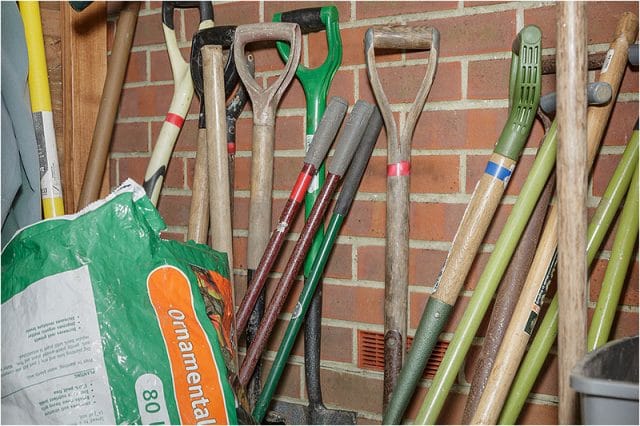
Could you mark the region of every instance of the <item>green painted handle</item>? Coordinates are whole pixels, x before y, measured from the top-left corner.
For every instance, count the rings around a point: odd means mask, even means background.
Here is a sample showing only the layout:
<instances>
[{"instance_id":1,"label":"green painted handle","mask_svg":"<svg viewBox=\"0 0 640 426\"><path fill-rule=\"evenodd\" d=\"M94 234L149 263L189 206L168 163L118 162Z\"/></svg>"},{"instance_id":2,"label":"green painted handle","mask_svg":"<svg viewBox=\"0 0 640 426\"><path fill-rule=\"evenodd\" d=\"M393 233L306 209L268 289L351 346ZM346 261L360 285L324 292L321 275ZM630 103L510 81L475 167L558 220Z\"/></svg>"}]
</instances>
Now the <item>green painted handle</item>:
<instances>
[{"instance_id":1,"label":"green painted handle","mask_svg":"<svg viewBox=\"0 0 640 426\"><path fill-rule=\"evenodd\" d=\"M611 253L590 327L587 340L587 351L592 351L604 345L608 340L628 268L638 234L638 169L637 164L619 221Z\"/></svg>"},{"instance_id":2,"label":"green painted handle","mask_svg":"<svg viewBox=\"0 0 640 426\"><path fill-rule=\"evenodd\" d=\"M518 54L512 53L510 84L510 115L496 145L494 152L516 161L521 154L531 129L540 98L541 86L541 41L542 35L540 29L533 24L522 29L517 38L519 50Z\"/></svg>"},{"instance_id":3,"label":"green painted handle","mask_svg":"<svg viewBox=\"0 0 640 426\"><path fill-rule=\"evenodd\" d=\"M547 311L538 328L529 350L523 360L514 380L508 397L505 403L498 424L514 424L536 379L553 344L557 335L558 319L558 306L557 297L554 297ZM638 132L637 125L619 163L592 218L588 228L587 247L587 262L591 263L605 236L611 222L629 185L635 165L638 161Z\"/></svg>"}]
</instances>

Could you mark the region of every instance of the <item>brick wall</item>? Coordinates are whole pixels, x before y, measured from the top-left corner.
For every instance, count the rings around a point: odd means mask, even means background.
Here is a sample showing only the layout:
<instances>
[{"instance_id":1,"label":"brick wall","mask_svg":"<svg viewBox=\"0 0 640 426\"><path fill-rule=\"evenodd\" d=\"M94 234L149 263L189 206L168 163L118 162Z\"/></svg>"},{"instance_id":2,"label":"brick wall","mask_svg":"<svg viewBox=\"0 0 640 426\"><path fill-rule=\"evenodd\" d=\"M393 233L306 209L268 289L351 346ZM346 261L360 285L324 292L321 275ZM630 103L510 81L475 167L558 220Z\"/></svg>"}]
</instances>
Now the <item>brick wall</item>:
<instances>
[{"instance_id":1,"label":"brick wall","mask_svg":"<svg viewBox=\"0 0 640 426\"><path fill-rule=\"evenodd\" d=\"M364 63L363 35L370 25L393 23L429 24L441 32L441 51L435 80L413 138L411 193L409 332L412 336L468 201L507 116L510 49L513 38L525 24L536 24L542 29L544 54L555 52L555 6L550 2L369 2L352 0L332 3L339 8L344 55L329 95L342 95L352 104L358 99L373 101ZM322 377L325 402L331 406L358 411L361 423L375 423L381 421L382 372L358 368L357 331L383 332L386 135L383 130L356 200L327 267L324 287ZM110 164L113 187L129 176L140 183L172 95L172 79L162 33L159 2L147 2L141 9L113 142ZM273 202L274 225L294 181L303 156L305 102L300 84L294 79L280 105L277 122ZM196 142L198 102L195 98L169 167L158 209L169 225L165 237L185 240L190 202ZM638 71L628 68L589 186L588 210L593 213L631 133L638 111ZM251 109L249 104L238 123L238 149L235 167L234 259L238 301L244 294L251 144ZM450 339L528 172L544 129L537 121L516 172L473 266L451 320L441 338ZM425 54L394 52L376 57L385 90L397 111L406 111L425 68ZM274 12L326 4L322 2L215 2L215 25L241 24L270 21ZM557 364L555 347L520 419L522 423L556 423L557 410ZM638 10L638 2L591 2L587 3L589 51L606 51L621 12ZM638 247L614 323L613 338L638 334ZM440 422L459 422L479 346L474 346L445 406ZM292 401L305 399L302 345L299 338L279 389L279 398ZM611 232L591 271L589 308L593 311L615 233ZM258 78L269 83L283 65L274 49L265 48L255 52ZM181 11L176 14L177 38L186 58L197 17L194 11ZM301 63L311 66L320 65L326 51L323 35L306 35ZM303 225L299 217L272 274L271 285L277 279ZM302 285L298 280L274 335L282 334ZM430 383L423 379L407 415L413 419ZM543 77L543 94L554 90L555 76ZM269 350L277 348L278 340L271 340ZM485 334L486 320L477 337ZM265 354L268 366L273 352ZM115 21L109 23L111 39ZM598 72L589 72L591 82Z\"/></svg>"}]
</instances>

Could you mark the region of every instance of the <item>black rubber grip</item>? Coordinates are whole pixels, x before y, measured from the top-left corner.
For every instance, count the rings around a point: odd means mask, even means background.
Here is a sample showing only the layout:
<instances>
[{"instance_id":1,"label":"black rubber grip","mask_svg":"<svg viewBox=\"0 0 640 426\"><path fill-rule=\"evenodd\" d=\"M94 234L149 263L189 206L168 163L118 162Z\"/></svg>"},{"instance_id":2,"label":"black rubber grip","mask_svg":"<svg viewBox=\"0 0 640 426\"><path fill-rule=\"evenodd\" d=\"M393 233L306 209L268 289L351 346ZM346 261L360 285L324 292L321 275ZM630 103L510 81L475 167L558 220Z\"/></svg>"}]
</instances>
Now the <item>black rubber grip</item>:
<instances>
[{"instance_id":1,"label":"black rubber grip","mask_svg":"<svg viewBox=\"0 0 640 426\"><path fill-rule=\"evenodd\" d=\"M281 13L281 22L297 23L300 27L302 34L306 34L321 31L325 29L325 25L321 19L321 8L305 8Z\"/></svg>"},{"instance_id":2,"label":"black rubber grip","mask_svg":"<svg viewBox=\"0 0 640 426\"><path fill-rule=\"evenodd\" d=\"M329 173L339 176L343 176L364 133L368 122L374 108L374 106L363 100L358 100L354 106L351 113L348 117L334 154L328 168Z\"/></svg>"},{"instance_id":3,"label":"black rubber grip","mask_svg":"<svg viewBox=\"0 0 640 426\"><path fill-rule=\"evenodd\" d=\"M213 7L210 1L163 1L162 6L162 22L173 31L175 29L173 16L175 8L199 8L200 22L207 20L213 20L214 16L213 11Z\"/></svg>"},{"instance_id":4,"label":"black rubber grip","mask_svg":"<svg viewBox=\"0 0 640 426\"><path fill-rule=\"evenodd\" d=\"M638 59L639 54L638 49L639 49L638 44L634 44L629 47L628 52L628 60L631 65L638 66L639 64L639 57Z\"/></svg>"},{"instance_id":5,"label":"black rubber grip","mask_svg":"<svg viewBox=\"0 0 640 426\"><path fill-rule=\"evenodd\" d=\"M349 104L343 97L332 97L318 126L310 144L310 146L305 157L304 162L308 164L312 164L317 170L327 154L338 132L346 114Z\"/></svg>"},{"instance_id":6,"label":"black rubber grip","mask_svg":"<svg viewBox=\"0 0 640 426\"><path fill-rule=\"evenodd\" d=\"M229 97L238 83L239 79L232 50L233 43L236 26L219 26L201 30L195 33L192 42L190 57L190 69L196 92L200 97L203 92L203 83L202 60L201 48L205 45L220 45L224 49L230 49L224 69L224 76L225 98Z\"/></svg>"},{"instance_id":7,"label":"black rubber grip","mask_svg":"<svg viewBox=\"0 0 640 426\"><path fill-rule=\"evenodd\" d=\"M639 121L637 120L634 127L634 131L638 131L639 129Z\"/></svg>"},{"instance_id":8,"label":"black rubber grip","mask_svg":"<svg viewBox=\"0 0 640 426\"><path fill-rule=\"evenodd\" d=\"M341 191L335 205L334 212L344 217L346 216L352 204L369 161L375 146L383 124L382 117L377 107L375 106L368 123L367 128L360 142L347 172L344 178Z\"/></svg>"}]
</instances>

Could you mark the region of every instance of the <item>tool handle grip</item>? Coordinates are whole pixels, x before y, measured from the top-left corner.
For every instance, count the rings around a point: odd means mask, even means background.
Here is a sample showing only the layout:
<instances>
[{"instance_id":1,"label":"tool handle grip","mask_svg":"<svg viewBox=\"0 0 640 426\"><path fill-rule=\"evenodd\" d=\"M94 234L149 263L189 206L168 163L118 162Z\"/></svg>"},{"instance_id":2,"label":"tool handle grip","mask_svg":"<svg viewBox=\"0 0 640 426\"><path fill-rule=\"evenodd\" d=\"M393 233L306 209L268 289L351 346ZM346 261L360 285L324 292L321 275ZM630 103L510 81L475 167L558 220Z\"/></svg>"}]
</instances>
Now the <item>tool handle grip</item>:
<instances>
[{"instance_id":1,"label":"tool handle grip","mask_svg":"<svg viewBox=\"0 0 640 426\"><path fill-rule=\"evenodd\" d=\"M587 84L587 100L589 105L603 105L609 102L612 97L612 90L611 85L605 82L593 82ZM539 105L543 112L547 114L555 113L556 108L556 91L540 97Z\"/></svg>"},{"instance_id":2,"label":"tool handle grip","mask_svg":"<svg viewBox=\"0 0 640 426\"><path fill-rule=\"evenodd\" d=\"M405 25L394 25L390 26L376 26L368 29L365 38L365 51L372 45L376 48L409 49L439 49L439 32L436 28L424 25L417 25L413 26Z\"/></svg>"},{"instance_id":3,"label":"tool handle grip","mask_svg":"<svg viewBox=\"0 0 640 426\"><path fill-rule=\"evenodd\" d=\"M338 214L345 218L352 204L358 189L364 173L375 146L383 124L382 117L378 109L374 107L368 123L367 128L355 153L348 171L345 176L340 194L335 205L334 213Z\"/></svg>"},{"instance_id":4,"label":"tool handle grip","mask_svg":"<svg viewBox=\"0 0 640 426\"><path fill-rule=\"evenodd\" d=\"M322 21L321 16L321 12L322 8L318 7L316 8L305 8L281 13L280 18L281 22L295 23L299 25L301 30L302 34L306 34L321 31L325 29L325 25Z\"/></svg>"},{"instance_id":5,"label":"tool handle grip","mask_svg":"<svg viewBox=\"0 0 640 426\"><path fill-rule=\"evenodd\" d=\"M352 111L347 120L334 154L328 168L329 173L339 176L343 176L363 135L374 108L374 106L363 100L358 100L354 106Z\"/></svg>"},{"instance_id":6,"label":"tool handle grip","mask_svg":"<svg viewBox=\"0 0 640 426\"><path fill-rule=\"evenodd\" d=\"M69 1L69 5L73 8L73 10L77 12L81 12L94 2L92 1Z\"/></svg>"},{"instance_id":7,"label":"tool handle grip","mask_svg":"<svg viewBox=\"0 0 640 426\"><path fill-rule=\"evenodd\" d=\"M311 141L309 149L305 157L304 162L313 165L316 170L320 167L320 165L326 156L339 130L342 123L348 107L348 102L342 97L332 97Z\"/></svg>"},{"instance_id":8,"label":"tool handle grip","mask_svg":"<svg viewBox=\"0 0 640 426\"><path fill-rule=\"evenodd\" d=\"M200 22L203 22L207 20L213 20L214 15L212 3L209 1L163 1L162 6L162 21L166 26L172 30L175 30L173 17L175 8L199 8Z\"/></svg>"}]
</instances>

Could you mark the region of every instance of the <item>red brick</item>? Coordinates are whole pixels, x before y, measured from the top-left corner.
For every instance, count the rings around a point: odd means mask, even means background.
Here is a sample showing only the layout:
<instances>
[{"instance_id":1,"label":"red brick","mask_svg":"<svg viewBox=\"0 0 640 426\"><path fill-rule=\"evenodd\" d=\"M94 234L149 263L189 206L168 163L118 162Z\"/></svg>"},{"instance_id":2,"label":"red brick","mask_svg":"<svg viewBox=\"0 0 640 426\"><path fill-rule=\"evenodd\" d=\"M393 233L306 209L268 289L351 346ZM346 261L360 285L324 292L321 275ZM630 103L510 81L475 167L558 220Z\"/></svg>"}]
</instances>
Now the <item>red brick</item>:
<instances>
[{"instance_id":1,"label":"red brick","mask_svg":"<svg viewBox=\"0 0 640 426\"><path fill-rule=\"evenodd\" d=\"M132 45L136 47L141 46L157 44L162 44L165 42L161 15L159 12L158 14L142 15L139 16Z\"/></svg>"},{"instance_id":2,"label":"red brick","mask_svg":"<svg viewBox=\"0 0 640 426\"><path fill-rule=\"evenodd\" d=\"M119 116L128 118L133 117L165 116L171 101L172 92L170 88L166 90L157 86L155 87L133 87L124 89L119 108Z\"/></svg>"},{"instance_id":3,"label":"red brick","mask_svg":"<svg viewBox=\"0 0 640 426\"><path fill-rule=\"evenodd\" d=\"M480 99L484 100L493 99L509 99L509 93L510 60L504 59L500 60L493 60L473 61L469 63L468 76L468 90L467 94L469 99Z\"/></svg>"},{"instance_id":4,"label":"red brick","mask_svg":"<svg viewBox=\"0 0 640 426\"><path fill-rule=\"evenodd\" d=\"M593 165L591 174L593 193L594 196L602 197L619 162L622 156L620 155L607 154L609 155L600 155L596 157L594 167Z\"/></svg>"},{"instance_id":5,"label":"red brick","mask_svg":"<svg viewBox=\"0 0 640 426\"><path fill-rule=\"evenodd\" d=\"M303 164L303 158L299 157L275 157L273 163L273 190L291 191L302 168Z\"/></svg>"},{"instance_id":6,"label":"red brick","mask_svg":"<svg viewBox=\"0 0 640 426\"><path fill-rule=\"evenodd\" d=\"M135 157L131 158L122 158L118 159L118 163L120 180L122 182L129 178L130 178L141 184L143 183L146 170L148 164L149 158L141 157Z\"/></svg>"},{"instance_id":7,"label":"red brick","mask_svg":"<svg viewBox=\"0 0 640 426\"><path fill-rule=\"evenodd\" d=\"M132 123L124 123L116 123L113 129L111 151L112 153L119 152L148 152L148 130L149 124L147 123L136 122Z\"/></svg>"},{"instance_id":8,"label":"red brick","mask_svg":"<svg viewBox=\"0 0 640 426\"><path fill-rule=\"evenodd\" d=\"M384 320L383 308L384 294L384 290L362 287L354 287L338 286L325 283L323 291L324 298L323 307L323 318L329 318L348 321L353 321L374 324L382 324Z\"/></svg>"},{"instance_id":9,"label":"red brick","mask_svg":"<svg viewBox=\"0 0 640 426\"><path fill-rule=\"evenodd\" d=\"M378 72L384 93L391 104L402 103L414 103L416 92L420 86L424 74L419 74L425 68L421 66L409 66L407 67L391 67L379 68ZM459 62L438 64L438 70L426 102L448 101L461 99L461 70ZM369 102L376 102L373 94L366 71L361 69L359 76L360 82L360 98ZM398 73L403 73L404 79L397 79ZM447 78L437 78L441 75Z\"/></svg>"},{"instance_id":10,"label":"red brick","mask_svg":"<svg viewBox=\"0 0 640 426\"><path fill-rule=\"evenodd\" d=\"M185 242L187 236L183 233L167 232L161 232L160 235L161 238L169 240L174 240L182 242Z\"/></svg>"},{"instance_id":11,"label":"red brick","mask_svg":"<svg viewBox=\"0 0 640 426\"><path fill-rule=\"evenodd\" d=\"M364 411L377 413L381 413L382 389L382 377L378 378L371 378L345 372L328 370L323 368L320 375L324 401L326 403L339 406L344 409L360 412Z\"/></svg>"},{"instance_id":12,"label":"red brick","mask_svg":"<svg viewBox=\"0 0 640 426\"><path fill-rule=\"evenodd\" d=\"M251 52L254 57L255 70L256 74L263 72L283 70L285 65L276 48L276 41L259 41L246 44L245 47L245 52Z\"/></svg>"},{"instance_id":13,"label":"red brick","mask_svg":"<svg viewBox=\"0 0 640 426\"><path fill-rule=\"evenodd\" d=\"M637 93L640 83L638 69L628 64L621 83L619 91L621 93Z\"/></svg>"},{"instance_id":14,"label":"red brick","mask_svg":"<svg viewBox=\"0 0 640 426\"><path fill-rule=\"evenodd\" d=\"M414 155L411 160L411 174L410 187L411 193L454 193L458 192L459 184L459 157L450 155L441 155L437 156L431 155Z\"/></svg>"},{"instance_id":15,"label":"red brick","mask_svg":"<svg viewBox=\"0 0 640 426\"><path fill-rule=\"evenodd\" d=\"M259 2L231 2L233 3L214 4L214 18L216 26L249 24L259 22Z\"/></svg>"},{"instance_id":16,"label":"red brick","mask_svg":"<svg viewBox=\"0 0 640 426\"><path fill-rule=\"evenodd\" d=\"M146 52L131 52L129 58L125 78L126 83L138 82L147 81L147 61Z\"/></svg>"},{"instance_id":17,"label":"red brick","mask_svg":"<svg viewBox=\"0 0 640 426\"><path fill-rule=\"evenodd\" d=\"M359 187L359 192L367 192L386 193L386 180L387 156L372 156L369 161L367 168Z\"/></svg>"},{"instance_id":18,"label":"red brick","mask_svg":"<svg viewBox=\"0 0 640 426\"><path fill-rule=\"evenodd\" d=\"M118 164L119 160L117 159L109 159L108 162L109 178L109 182L110 188L114 188L120 183L118 180Z\"/></svg>"},{"instance_id":19,"label":"red brick","mask_svg":"<svg viewBox=\"0 0 640 426\"><path fill-rule=\"evenodd\" d=\"M357 280L366 280L384 282L385 276L384 268L385 256L385 250L384 246L360 246L357 250Z\"/></svg>"},{"instance_id":20,"label":"red brick","mask_svg":"<svg viewBox=\"0 0 640 426\"><path fill-rule=\"evenodd\" d=\"M633 102L618 102L614 105L608 125L603 138L602 145L607 146L622 146L626 145L632 135L635 124L638 118L637 114L638 110L638 101Z\"/></svg>"},{"instance_id":21,"label":"red brick","mask_svg":"<svg viewBox=\"0 0 640 426\"><path fill-rule=\"evenodd\" d=\"M289 324L289 321L278 319L276 323L270 336L269 337L267 345L265 351L271 351L275 352L279 350L282 339ZM302 328L295 339L295 342L291 350L291 356L303 356L303 352L304 348L303 343L303 331Z\"/></svg>"},{"instance_id":22,"label":"red brick","mask_svg":"<svg viewBox=\"0 0 640 426\"><path fill-rule=\"evenodd\" d=\"M301 366L288 363L286 367L284 368L280 379L274 393L275 396L284 396L294 398L296 398L300 396L301 381L300 380L302 367ZM262 375L263 383L272 367L272 362L267 360L263 360Z\"/></svg>"},{"instance_id":23,"label":"red brick","mask_svg":"<svg viewBox=\"0 0 640 426\"><path fill-rule=\"evenodd\" d=\"M474 290L480 277L483 272L490 255L489 253L478 252L476 255L465 280L464 289L467 290Z\"/></svg>"},{"instance_id":24,"label":"red brick","mask_svg":"<svg viewBox=\"0 0 640 426\"><path fill-rule=\"evenodd\" d=\"M158 210L168 226L184 226L188 224L189 218L190 203L188 198L184 196L169 195L165 194L160 197L158 204Z\"/></svg>"},{"instance_id":25,"label":"red brick","mask_svg":"<svg viewBox=\"0 0 640 426\"><path fill-rule=\"evenodd\" d=\"M587 42L589 45L593 44L608 43L612 41L615 29L622 13L627 11L637 13L637 2L615 2L611 3L593 2L587 2L586 12L588 24L588 35ZM555 6L548 6L529 10L525 10L525 25L534 24L539 26L543 34L542 43L543 48L549 48L556 47L556 11Z\"/></svg>"},{"instance_id":26,"label":"red brick","mask_svg":"<svg viewBox=\"0 0 640 426\"><path fill-rule=\"evenodd\" d=\"M198 124L197 120L185 120L184 124L173 147L173 152L194 152L197 150L198 128ZM151 123L151 133L152 147L155 148L164 121L155 121Z\"/></svg>"},{"instance_id":27,"label":"red brick","mask_svg":"<svg viewBox=\"0 0 640 426\"><path fill-rule=\"evenodd\" d=\"M253 122L251 117L247 118L241 118L237 120L236 125L236 148L237 152L246 151L251 151L252 141ZM278 126L278 119L276 122L276 129Z\"/></svg>"},{"instance_id":28,"label":"red brick","mask_svg":"<svg viewBox=\"0 0 640 426\"><path fill-rule=\"evenodd\" d=\"M283 116L278 118L277 116L275 130L275 150L302 150L305 145L305 122L303 117L295 116ZM302 165L302 161L300 161L300 166Z\"/></svg>"},{"instance_id":29,"label":"red brick","mask_svg":"<svg viewBox=\"0 0 640 426\"><path fill-rule=\"evenodd\" d=\"M305 8L311 8L327 6L329 4L324 1L269 1L264 3L264 17L265 21L272 21L274 13L285 12ZM337 6L339 17L339 21L344 22L350 20L351 10L350 2L346 1L342 1L337 1L331 2L331 5Z\"/></svg>"},{"instance_id":30,"label":"red brick","mask_svg":"<svg viewBox=\"0 0 640 426\"><path fill-rule=\"evenodd\" d=\"M292 108L300 108L305 109L306 105L302 86L298 79L294 77L283 94L280 102L278 105L278 110ZM278 77L274 76L267 79L267 85L270 87L274 85Z\"/></svg>"},{"instance_id":31,"label":"red brick","mask_svg":"<svg viewBox=\"0 0 640 426\"><path fill-rule=\"evenodd\" d=\"M639 331L638 312L630 312L618 311L616 313L609 337L609 341L619 339L619 338L637 335ZM590 322L593 313L591 309L589 309L589 320Z\"/></svg>"},{"instance_id":32,"label":"red brick","mask_svg":"<svg viewBox=\"0 0 640 426\"><path fill-rule=\"evenodd\" d=\"M531 403L527 403L526 402L518 419L518 424L528 425L529 424L558 424L558 409L557 405L551 405Z\"/></svg>"},{"instance_id":33,"label":"red brick","mask_svg":"<svg viewBox=\"0 0 640 426\"><path fill-rule=\"evenodd\" d=\"M150 51L150 77L151 81L169 81L173 82L174 78L170 64L168 52L164 49L159 51ZM184 61L188 63L190 56L190 48L180 48L181 55ZM171 94L173 90L173 83L171 87L172 88L168 89ZM194 95L196 103L198 101L197 96Z\"/></svg>"},{"instance_id":34,"label":"red brick","mask_svg":"<svg viewBox=\"0 0 640 426\"><path fill-rule=\"evenodd\" d=\"M332 96L342 96L350 105L354 104L356 100L354 90L355 92L354 86L355 70L338 70L336 73L332 81L327 98L328 103Z\"/></svg>"},{"instance_id":35,"label":"red brick","mask_svg":"<svg viewBox=\"0 0 640 426\"><path fill-rule=\"evenodd\" d=\"M509 51L516 33L516 14L515 10L501 12L489 13L480 15L466 16L429 20L424 23L439 29L441 37L440 52L441 57L464 55L480 54Z\"/></svg>"},{"instance_id":36,"label":"red brick","mask_svg":"<svg viewBox=\"0 0 640 426\"><path fill-rule=\"evenodd\" d=\"M352 363L353 331L349 328L323 325L321 329L321 359L330 361ZM282 320L278 320L269 339L268 349L275 352L279 349L283 336L290 322ZM300 329L290 355L304 356L304 327Z\"/></svg>"},{"instance_id":37,"label":"red brick","mask_svg":"<svg viewBox=\"0 0 640 426\"><path fill-rule=\"evenodd\" d=\"M246 237L233 237L233 252L234 268L244 270L242 269L246 269L246 261L247 241ZM242 289L242 295L244 295L244 290L246 286L246 279L244 278L240 280L241 281L236 280L236 286ZM240 303L239 302L241 299L236 298L236 302ZM234 230L238 228L234 226Z\"/></svg>"},{"instance_id":38,"label":"red brick","mask_svg":"<svg viewBox=\"0 0 640 426\"><path fill-rule=\"evenodd\" d=\"M233 223L234 229L239 229L248 230L248 216L249 202L249 198L235 198L234 205L233 219Z\"/></svg>"},{"instance_id":39,"label":"red brick","mask_svg":"<svg viewBox=\"0 0 640 426\"><path fill-rule=\"evenodd\" d=\"M235 190L250 190L250 178L251 158L247 157L236 157L235 159L234 166L235 170L234 175L234 186Z\"/></svg>"},{"instance_id":40,"label":"red brick","mask_svg":"<svg viewBox=\"0 0 640 426\"><path fill-rule=\"evenodd\" d=\"M426 249L410 249L409 254L409 285L418 285L428 287L432 287L435 283L439 273L444 263L447 254L446 252Z\"/></svg>"},{"instance_id":41,"label":"red brick","mask_svg":"<svg viewBox=\"0 0 640 426\"><path fill-rule=\"evenodd\" d=\"M437 419L437 424L461 424L461 420L466 400L466 396L458 393L454 391L450 391ZM418 387L406 412L404 417L406 420L415 419L426 396L426 389L423 387Z\"/></svg>"},{"instance_id":42,"label":"red brick","mask_svg":"<svg viewBox=\"0 0 640 426\"><path fill-rule=\"evenodd\" d=\"M454 235L457 229L463 213L466 206L457 204L412 203L410 207L410 238L419 240L438 241L452 241Z\"/></svg>"},{"instance_id":43,"label":"red brick","mask_svg":"<svg viewBox=\"0 0 640 426\"><path fill-rule=\"evenodd\" d=\"M327 263L324 275L325 277L343 279L352 279L352 246L349 244L335 244Z\"/></svg>"},{"instance_id":44,"label":"red brick","mask_svg":"<svg viewBox=\"0 0 640 426\"><path fill-rule=\"evenodd\" d=\"M383 17L407 14L426 12L431 12L440 10L457 9L457 2L453 1L424 2L404 1L373 2L371 1L358 1L356 4L356 19L365 19Z\"/></svg>"},{"instance_id":45,"label":"red brick","mask_svg":"<svg viewBox=\"0 0 640 426\"><path fill-rule=\"evenodd\" d=\"M639 297L638 291L638 262L633 260L628 268L621 293L619 304L622 305L626 305L637 306ZM590 301L597 302L603 280L605 275L608 262L604 260L596 260L590 275L589 296ZM637 256L637 251L633 253Z\"/></svg>"},{"instance_id":46,"label":"red brick","mask_svg":"<svg viewBox=\"0 0 640 426\"><path fill-rule=\"evenodd\" d=\"M373 237L383 237L385 232L385 214L386 208L384 202L377 202L356 200L353 204L351 209L343 225L341 233L343 235Z\"/></svg>"},{"instance_id":47,"label":"red brick","mask_svg":"<svg viewBox=\"0 0 640 426\"><path fill-rule=\"evenodd\" d=\"M180 158L174 157L171 158L167 167L167 171L163 185L166 188L176 188L181 189L185 187L184 176L185 158ZM190 199L188 204L190 205Z\"/></svg>"},{"instance_id":48,"label":"red brick","mask_svg":"<svg viewBox=\"0 0 640 426\"><path fill-rule=\"evenodd\" d=\"M370 26L361 27L347 28L340 31L343 45L343 55L342 66L355 65L361 65L365 64L364 40L365 34ZM395 49L376 49L375 56L375 60L378 65L384 62L400 61L401 57L400 51ZM312 52L310 52L310 63L316 63L322 60L315 57L311 59ZM326 56L326 49L324 52L320 51L320 57Z\"/></svg>"}]
</instances>

